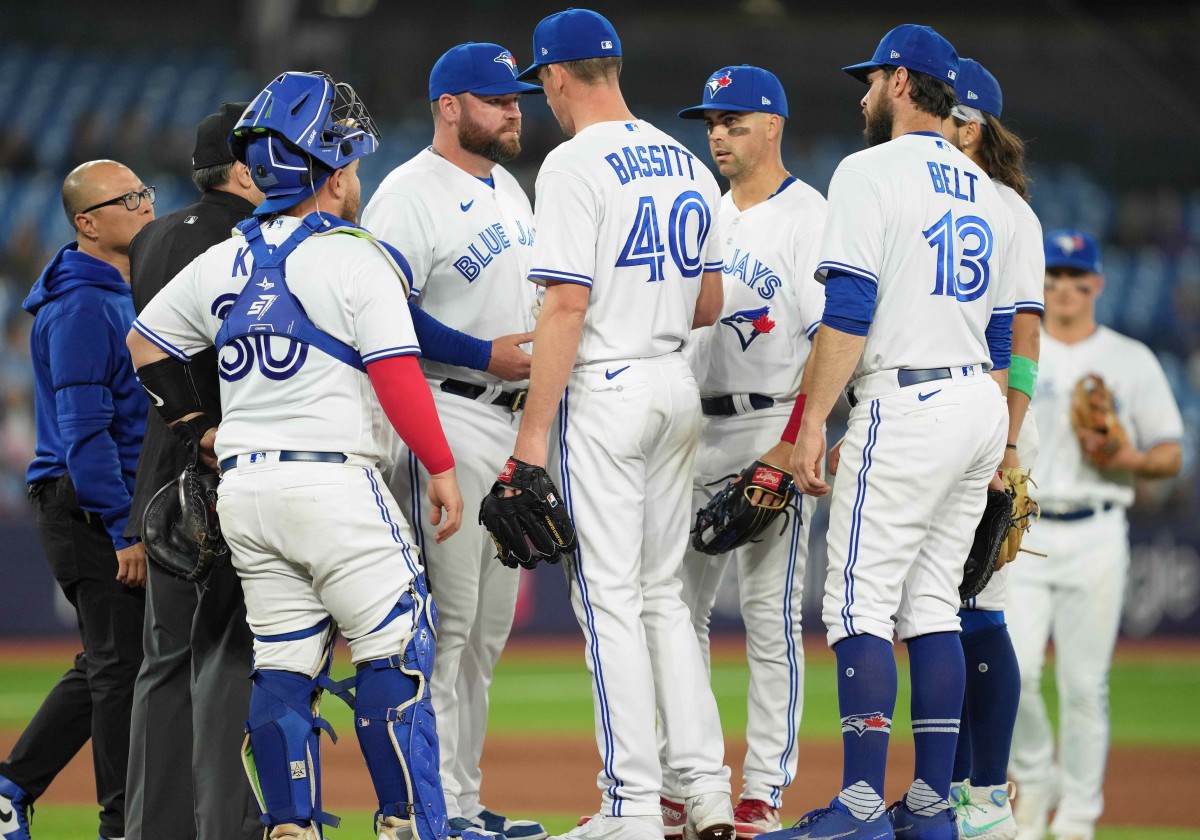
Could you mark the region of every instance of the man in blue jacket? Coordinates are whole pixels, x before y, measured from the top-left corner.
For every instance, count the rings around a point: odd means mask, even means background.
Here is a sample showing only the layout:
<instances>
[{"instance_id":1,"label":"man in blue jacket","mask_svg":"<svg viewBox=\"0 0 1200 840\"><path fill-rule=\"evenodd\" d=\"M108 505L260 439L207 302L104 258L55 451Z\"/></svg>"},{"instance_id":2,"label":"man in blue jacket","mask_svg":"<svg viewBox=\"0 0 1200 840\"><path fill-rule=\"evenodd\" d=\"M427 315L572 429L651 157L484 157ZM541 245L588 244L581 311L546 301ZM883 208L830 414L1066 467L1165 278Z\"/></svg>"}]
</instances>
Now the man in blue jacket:
<instances>
[{"instance_id":1,"label":"man in blue jacket","mask_svg":"<svg viewBox=\"0 0 1200 840\"><path fill-rule=\"evenodd\" d=\"M84 649L47 697L6 761L0 762L0 838L29 840L29 808L79 749L92 739L102 838L123 838L132 691L142 657L145 557L141 543L124 536L148 406L124 344L134 316L129 280L128 246L135 234L153 218L154 191L126 167L113 161L92 161L73 169L63 184L63 205L76 239L61 249L44 270L22 306L35 317L30 344L35 371L36 455L27 472L31 498L37 503L39 531L48 563L77 616Z\"/></svg>"}]
</instances>

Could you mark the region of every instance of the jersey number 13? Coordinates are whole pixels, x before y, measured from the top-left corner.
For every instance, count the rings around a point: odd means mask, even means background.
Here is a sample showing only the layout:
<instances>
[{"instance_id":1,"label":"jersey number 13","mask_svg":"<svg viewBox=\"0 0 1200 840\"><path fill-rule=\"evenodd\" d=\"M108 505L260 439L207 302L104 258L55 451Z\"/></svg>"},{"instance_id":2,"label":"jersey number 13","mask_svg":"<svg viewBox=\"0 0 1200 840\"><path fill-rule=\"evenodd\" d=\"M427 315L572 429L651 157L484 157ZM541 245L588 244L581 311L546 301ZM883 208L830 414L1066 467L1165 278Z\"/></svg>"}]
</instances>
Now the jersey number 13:
<instances>
[{"instance_id":1,"label":"jersey number 13","mask_svg":"<svg viewBox=\"0 0 1200 840\"><path fill-rule=\"evenodd\" d=\"M985 294L990 278L990 259L993 249L994 239L992 231L986 220L978 216L970 215L954 218L952 212L948 212L922 232L929 246L937 251L937 272L932 295L955 296L960 303L973 301ZM956 267L955 245L962 242L962 249L957 260L957 266L969 273L966 277Z\"/></svg>"}]
</instances>

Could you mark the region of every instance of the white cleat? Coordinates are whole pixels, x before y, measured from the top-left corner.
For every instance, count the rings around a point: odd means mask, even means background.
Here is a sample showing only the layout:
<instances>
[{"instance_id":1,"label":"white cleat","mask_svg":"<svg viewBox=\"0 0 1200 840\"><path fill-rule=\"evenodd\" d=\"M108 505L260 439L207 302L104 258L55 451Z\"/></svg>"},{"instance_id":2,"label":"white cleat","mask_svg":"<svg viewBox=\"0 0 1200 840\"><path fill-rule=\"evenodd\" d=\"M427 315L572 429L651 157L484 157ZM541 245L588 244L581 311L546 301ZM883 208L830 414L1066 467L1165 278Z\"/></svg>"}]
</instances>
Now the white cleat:
<instances>
[{"instance_id":1,"label":"white cleat","mask_svg":"<svg viewBox=\"0 0 1200 840\"><path fill-rule=\"evenodd\" d=\"M1010 803L1015 793L1015 787L1008 784L979 787L957 782L951 789L951 801L957 817L960 837L969 840L1017 840L1018 829Z\"/></svg>"},{"instance_id":2,"label":"white cleat","mask_svg":"<svg viewBox=\"0 0 1200 840\"><path fill-rule=\"evenodd\" d=\"M603 814L597 814L563 835L551 836L548 840L663 840L663 829L661 817L643 816L615 817Z\"/></svg>"},{"instance_id":3,"label":"white cleat","mask_svg":"<svg viewBox=\"0 0 1200 840\"><path fill-rule=\"evenodd\" d=\"M686 800L686 825L684 831L684 840L735 840L735 817L729 794L725 793L706 793L691 797Z\"/></svg>"}]
</instances>

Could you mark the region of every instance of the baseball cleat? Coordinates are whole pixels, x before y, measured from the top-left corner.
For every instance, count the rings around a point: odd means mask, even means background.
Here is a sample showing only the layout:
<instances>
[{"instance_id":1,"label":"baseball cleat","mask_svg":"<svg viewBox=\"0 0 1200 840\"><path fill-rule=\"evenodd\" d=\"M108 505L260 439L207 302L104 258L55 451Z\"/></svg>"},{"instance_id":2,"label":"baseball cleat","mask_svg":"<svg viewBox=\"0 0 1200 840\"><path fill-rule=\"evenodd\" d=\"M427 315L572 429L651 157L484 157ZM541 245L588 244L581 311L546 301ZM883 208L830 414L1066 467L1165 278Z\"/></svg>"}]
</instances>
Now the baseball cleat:
<instances>
[{"instance_id":1,"label":"baseball cleat","mask_svg":"<svg viewBox=\"0 0 1200 840\"><path fill-rule=\"evenodd\" d=\"M1056 802L1057 797L1055 788L1026 784L1022 786L1020 801L1014 811L1014 817L1017 828L1017 840L1044 840L1048 833L1049 815Z\"/></svg>"},{"instance_id":2,"label":"baseball cleat","mask_svg":"<svg viewBox=\"0 0 1200 840\"><path fill-rule=\"evenodd\" d=\"M0 839L5 840L31 840L29 819L32 812L32 805L26 792L6 777L0 776Z\"/></svg>"},{"instance_id":3,"label":"baseball cleat","mask_svg":"<svg viewBox=\"0 0 1200 840\"><path fill-rule=\"evenodd\" d=\"M541 823L529 820L511 820L502 815L483 809L472 821L476 826L510 840L545 840L549 834Z\"/></svg>"},{"instance_id":4,"label":"baseball cleat","mask_svg":"<svg viewBox=\"0 0 1200 840\"><path fill-rule=\"evenodd\" d=\"M775 831L781 828L778 810L762 800L748 799L742 799L734 809L734 824L736 837L742 839L751 838L763 833Z\"/></svg>"},{"instance_id":5,"label":"baseball cleat","mask_svg":"<svg viewBox=\"0 0 1200 840\"><path fill-rule=\"evenodd\" d=\"M548 840L659 840L663 837L660 817L642 816L618 817L602 814L597 814L582 820L580 825L563 835L551 836Z\"/></svg>"},{"instance_id":6,"label":"baseball cleat","mask_svg":"<svg viewBox=\"0 0 1200 840\"><path fill-rule=\"evenodd\" d=\"M687 799L685 808L686 820L683 831L684 840L734 840L735 833L734 822L734 814L729 794L715 792L696 795Z\"/></svg>"},{"instance_id":7,"label":"baseball cleat","mask_svg":"<svg viewBox=\"0 0 1200 840\"><path fill-rule=\"evenodd\" d=\"M828 807L810 811L791 827L758 835L758 840L895 840L891 822L886 814L872 820L860 820L854 817L839 798L835 797Z\"/></svg>"},{"instance_id":8,"label":"baseball cleat","mask_svg":"<svg viewBox=\"0 0 1200 840\"><path fill-rule=\"evenodd\" d=\"M683 836L686 819L686 809L684 804L660 797L660 806L664 827L664 840L677 840ZM592 819L591 815L580 816L577 826L583 826Z\"/></svg>"},{"instance_id":9,"label":"baseball cleat","mask_svg":"<svg viewBox=\"0 0 1200 840\"><path fill-rule=\"evenodd\" d=\"M1014 790L1007 784L979 787L956 784L951 787L951 798L957 817L960 837L976 840L1015 840L1018 831L1010 803Z\"/></svg>"},{"instance_id":10,"label":"baseball cleat","mask_svg":"<svg viewBox=\"0 0 1200 840\"><path fill-rule=\"evenodd\" d=\"M465 840L503 840L503 835L481 828L474 822L461 816L448 819L448 836L461 838Z\"/></svg>"},{"instance_id":11,"label":"baseball cleat","mask_svg":"<svg viewBox=\"0 0 1200 840\"><path fill-rule=\"evenodd\" d=\"M960 840L954 807L946 807L929 816L918 815L909 810L905 800L901 799L888 808L887 819L891 819L895 840Z\"/></svg>"}]
</instances>

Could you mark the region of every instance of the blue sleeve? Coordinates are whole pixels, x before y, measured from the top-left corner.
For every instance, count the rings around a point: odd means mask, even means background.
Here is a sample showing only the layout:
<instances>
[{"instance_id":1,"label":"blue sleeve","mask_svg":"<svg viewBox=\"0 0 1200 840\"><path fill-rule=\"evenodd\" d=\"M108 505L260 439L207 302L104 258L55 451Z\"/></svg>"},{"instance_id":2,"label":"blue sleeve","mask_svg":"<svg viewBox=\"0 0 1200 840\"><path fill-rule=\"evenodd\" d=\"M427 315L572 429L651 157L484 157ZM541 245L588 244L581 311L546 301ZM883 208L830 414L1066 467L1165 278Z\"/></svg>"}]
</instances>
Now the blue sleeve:
<instances>
[{"instance_id":1,"label":"blue sleeve","mask_svg":"<svg viewBox=\"0 0 1200 840\"><path fill-rule=\"evenodd\" d=\"M877 284L863 277L830 269L825 280L825 304L822 323L841 332L865 337L873 319L877 292Z\"/></svg>"},{"instance_id":2,"label":"blue sleeve","mask_svg":"<svg viewBox=\"0 0 1200 840\"><path fill-rule=\"evenodd\" d=\"M80 509L99 514L117 550L125 548L138 540L124 537L132 499L124 480L120 455L113 431L116 409L111 383L115 365L111 356L119 337L112 335L109 320L86 310L66 311L49 325L47 348L60 435L65 452L66 467L75 488Z\"/></svg>"},{"instance_id":3,"label":"blue sleeve","mask_svg":"<svg viewBox=\"0 0 1200 840\"><path fill-rule=\"evenodd\" d=\"M491 342L468 335L447 326L424 311L410 300L409 308L415 331L424 357L434 361L475 370L485 370L490 362Z\"/></svg>"},{"instance_id":4,"label":"blue sleeve","mask_svg":"<svg viewBox=\"0 0 1200 840\"><path fill-rule=\"evenodd\" d=\"M1004 313L993 312L985 332L986 339L992 363L992 370L1003 370L1009 368L1011 361L1012 321L1014 315L1010 312Z\"/></svg>"}]
</instances>

